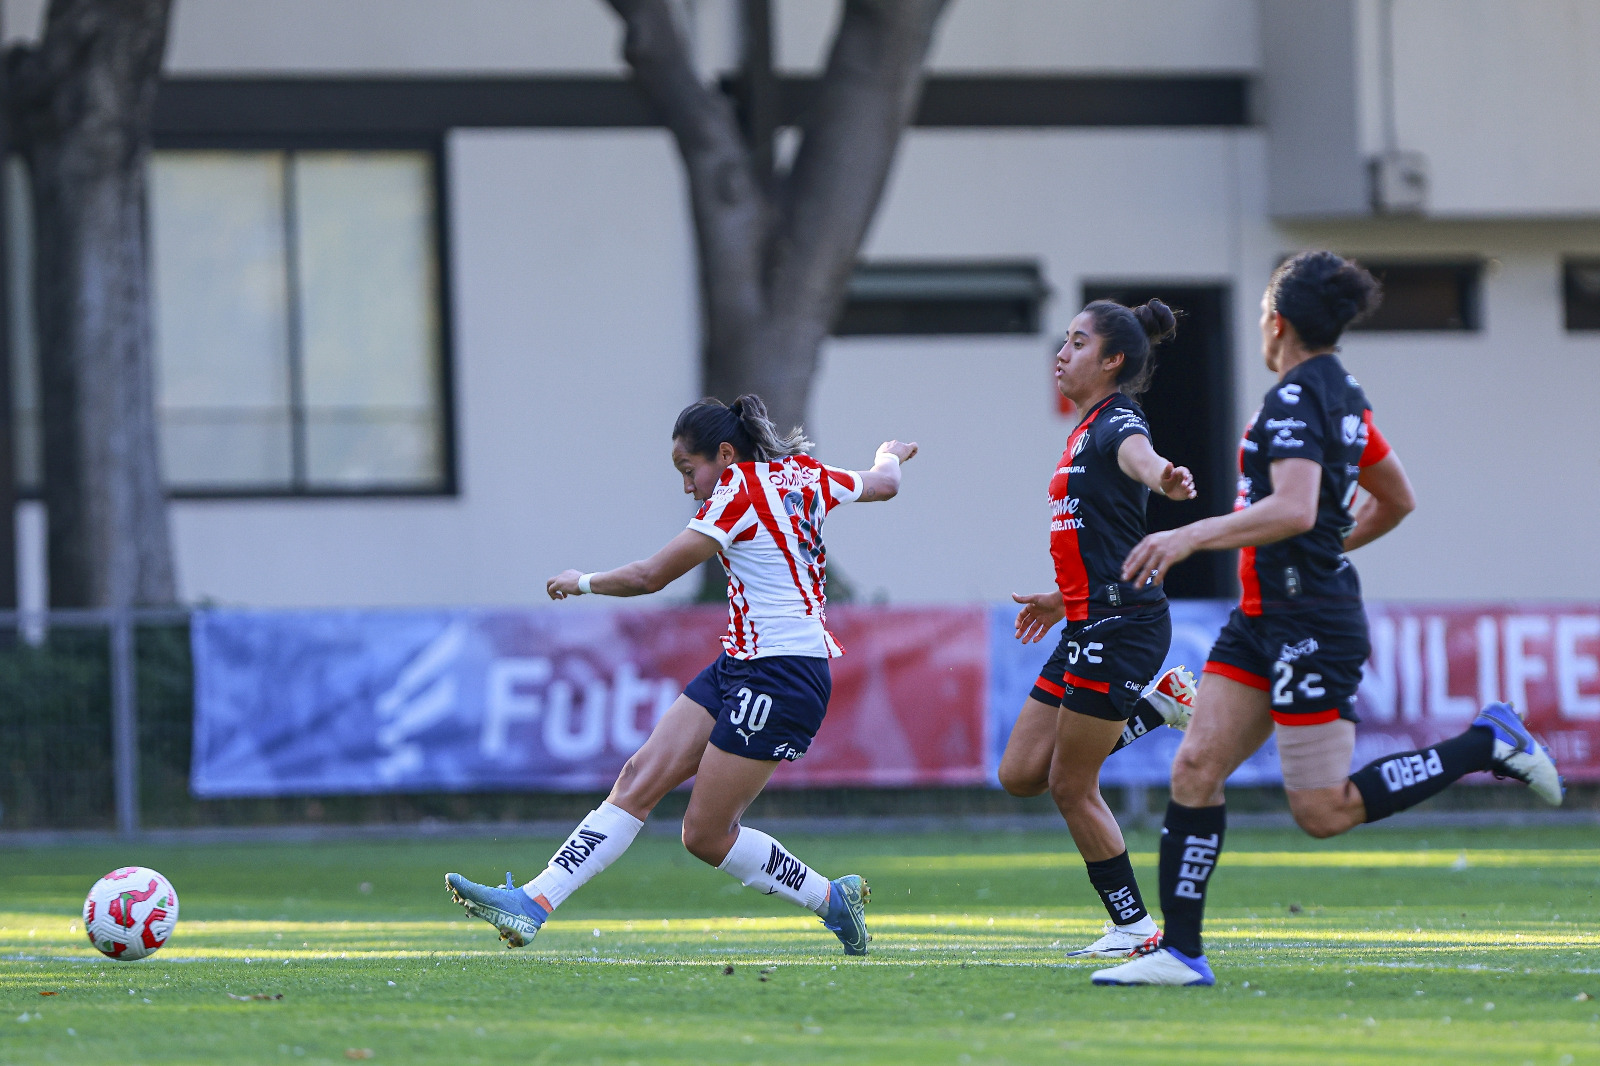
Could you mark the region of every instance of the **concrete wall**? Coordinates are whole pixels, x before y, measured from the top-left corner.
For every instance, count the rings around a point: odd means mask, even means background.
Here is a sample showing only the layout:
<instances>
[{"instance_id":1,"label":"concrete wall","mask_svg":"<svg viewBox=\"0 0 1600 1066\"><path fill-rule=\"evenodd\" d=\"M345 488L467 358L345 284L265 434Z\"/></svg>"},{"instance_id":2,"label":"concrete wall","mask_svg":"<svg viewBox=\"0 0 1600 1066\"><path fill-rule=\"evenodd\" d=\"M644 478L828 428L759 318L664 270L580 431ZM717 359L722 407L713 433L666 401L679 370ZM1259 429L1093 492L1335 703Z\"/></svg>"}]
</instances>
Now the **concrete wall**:
<instances>
[{"instance_id":1,"label":"concrete wall","mask_svg":"<svg viewBox=\"0 0 1600 1066\"><path fill-rule=\"evenodd\" d=\"M601 0L175 0L167 69L178 74L448 73L621 72L619 21ZM1259 65L1255 0L1119 0L951 0L931 62L934 70L1145 71L1253 71ZM793 72L815 69L824 60L839 6L829 0L776 0L777 65ZM683 10L704 68L726 69L738 62L737 0L686 0ZM4 0L6 39L31 39L38 34L47 0Z\"/></svg>"},{"instance_id":2,"label":"concrete wall","mask_svg":"<svg viewBox=\"0 0 1600 1066\"><path fill-rule=\"evenodd\" d=\"M1104 72L1252 72L1260 67L1257 0L1117 0L952 0L942 21L929 64L932 70L947 73L988 71ZM777 65L791 71L814 71L824 62L836 19L837 5L816 0L777 0L774 11L778 37Z\"/></svg>"},{"instance_id":3,"label":"concrete wall","mask_svg":"<svg viewBox=\"0 0 1600 1066\"><path fill-rule=\"evenodd\" d=\"M598 0L221 0L174 0L166 69L183 75L286 74L524 73L535 70L604 74L623 72L618 19ZM32 39L39 33L47 0L4 0L4 30L7 40Z\"/></svg>"},{"instance_id":4,"label":"concrete wall","mask_svg":"<svg viewBox=\"0 0 1600 1066\"><path fill-rule=\"evenodd\" d=\"M1431 178L1429 214L1440 217L1560 217L1600 213L1600 5L1590 0L1540 0L1536 3L1515 3L1510 0L1394 0L1396 122L1400 147L1421 151L1428 158Z\"/></svg>"},{"instance_id":5,"label":"concrete wall","mask_svg":"<svg viewBox=\"0 0 1600 1066\"><path fill-rule=\"evenodd\" d=\"M1271 212L1280 217L1351 217L1371 214L1366 167L1369 160L1386 151L1418 152L1425 158L1429 185L1425 215L1441 218L1548 218L1600 213L1600 6L1588 0L1291 0L1261 0L1262 112L1271 141Z\"/></svg>"},{"instance_id":6,"label":"concrete wall","mask_svg":"<svg viewBox=\"0 0 1600 1066\"><path fill-rule=\"evenodd\" d=\"M672 417L693 397L697 377L695 287L679 166L665 132L461 132L449 138L450 248L455 318L453 335L461 495L455 499L180 501L171 506L183 598L258 605L520 604L542 599L544 578L566 566L610 566L652 551L681 528L692 512L667 457Z\"/></svg>"}]
</instances>

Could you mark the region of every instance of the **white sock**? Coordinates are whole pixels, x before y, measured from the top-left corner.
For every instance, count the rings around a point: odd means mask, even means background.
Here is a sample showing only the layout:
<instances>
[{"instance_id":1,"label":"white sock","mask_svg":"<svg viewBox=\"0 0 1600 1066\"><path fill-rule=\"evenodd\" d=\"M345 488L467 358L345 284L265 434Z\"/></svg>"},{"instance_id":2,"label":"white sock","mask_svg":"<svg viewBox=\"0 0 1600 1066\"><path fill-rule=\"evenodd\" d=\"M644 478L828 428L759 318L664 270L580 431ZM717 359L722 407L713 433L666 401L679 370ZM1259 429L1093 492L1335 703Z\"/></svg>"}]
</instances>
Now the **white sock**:
<instances>
[{"instance_id":1,"label":"white sock","mask_svg":"<svg viewBox=\"0 0 1600 1066\"><path fill-rule=\"evenodd\" d=\"M588 814L569 838L554 854L545 870L521 888L528 896L548 911L552 911L579 888L621 856L631 844L644 823L619 807L604 801L598 808Z\"/></svg>"},{"instance_id":2,"label":"white sock","mask_svg":"<svg viewBox=\"0 0 1600 1066\"><path fill-rule=\"evenodd\" d=\"M1133 923L1125 925L1121 924L1117 925L1117 929L1133 934L1147 936L1157 933L1159 928L1148 913L1139 920Z\"/></svg>"},{"instance_id":3,"label":"white sock","mask_svg":"<svg viewBox=\"0 0 1600 1066\"><path fill-rule=\"evenodd\" d=\"M763 832L742 826L736 841L718 868L741 881L745 886L755 888L767 894L774 894L825 917L829 895L829 880L792 855L776 840Z\"/></svg>"}]
</instances>

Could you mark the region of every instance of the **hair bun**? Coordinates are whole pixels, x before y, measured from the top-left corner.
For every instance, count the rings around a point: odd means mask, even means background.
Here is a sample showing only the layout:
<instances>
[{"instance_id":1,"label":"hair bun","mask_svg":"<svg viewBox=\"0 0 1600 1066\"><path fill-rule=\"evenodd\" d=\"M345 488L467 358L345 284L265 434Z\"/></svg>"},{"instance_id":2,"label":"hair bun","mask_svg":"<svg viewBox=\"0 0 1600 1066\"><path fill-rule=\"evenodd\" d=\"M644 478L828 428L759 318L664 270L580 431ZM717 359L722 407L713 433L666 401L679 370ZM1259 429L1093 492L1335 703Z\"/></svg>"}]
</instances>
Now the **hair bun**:
<instances>
[{"instance_id":1,"label":"hair bun","mask_svg":"<svg viewBox=\"0 0 1600 1066\"><path fill-rule=\"evenodd\" d=\"M1152 299L1145 304L1131 309L1153 346L1176 335L1176 318L1171 309L1159 299Z\"/></svg>"}]
</instances>

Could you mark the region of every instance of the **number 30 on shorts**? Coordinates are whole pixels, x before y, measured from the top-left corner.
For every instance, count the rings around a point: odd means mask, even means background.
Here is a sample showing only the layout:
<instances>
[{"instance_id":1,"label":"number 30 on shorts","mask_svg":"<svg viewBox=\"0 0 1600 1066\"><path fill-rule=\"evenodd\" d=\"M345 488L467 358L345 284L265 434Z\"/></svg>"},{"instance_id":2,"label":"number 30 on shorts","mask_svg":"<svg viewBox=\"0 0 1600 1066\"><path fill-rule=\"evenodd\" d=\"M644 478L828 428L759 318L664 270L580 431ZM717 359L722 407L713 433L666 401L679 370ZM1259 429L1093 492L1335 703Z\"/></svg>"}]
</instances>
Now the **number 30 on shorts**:
<instances>
[{"instance_id":1,"label":"number 30 on shorts","mask_svg":"<svg viewBox=\"0 0 1600 1066\"><path fill-rule=\"evenodd\" d=\"M738 708L730 713L729 720L732 725L737 726L746 723L746 717L748 712L748 730L753 733L761 730L767 722L772 704L771 696L763 693L754 693L749 687L741 687L737 692L740 702Z\"/></svg>"},{"instance_id":2,"label":"number 30 on shorts","mask_svg":"<svg viewBox=\"0 0 1600 1066\"><path fill-rule=\"evenodd\" d=\"M1322 675L1315 673L1304 673L1296 686L1294 682L1294 668L1292 663L1280 661L1274 664L1274 672L1275 676L1271 690L1272 704L1276 706L1292 705L1295 697L1289 686L1297 688L1303 698L1311 701L1326 695L1326 689L1320 685Z\"/></svg>"}]
</instances>

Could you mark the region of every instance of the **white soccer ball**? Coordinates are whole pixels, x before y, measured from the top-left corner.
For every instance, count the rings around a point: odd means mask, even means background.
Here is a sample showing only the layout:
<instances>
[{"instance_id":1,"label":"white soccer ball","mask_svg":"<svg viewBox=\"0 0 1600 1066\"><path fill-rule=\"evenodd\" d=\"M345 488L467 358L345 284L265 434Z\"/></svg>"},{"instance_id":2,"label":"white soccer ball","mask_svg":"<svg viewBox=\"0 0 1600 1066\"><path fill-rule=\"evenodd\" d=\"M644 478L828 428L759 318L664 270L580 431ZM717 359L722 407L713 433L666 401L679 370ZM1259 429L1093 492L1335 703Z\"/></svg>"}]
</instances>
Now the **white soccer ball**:
<instances>
[{"instance_id":1,"label":"white soccer ball","mask_svg":"<svg viewBox=\"0 0 1600 1066\"><path fill-rule=\"evenodd\" d=\"M94 884L85 901L83 911L84 927L90 941L101 953L113 959L131 961L144 958L154 953L167 941L178 919L179 901L169 881L157 871L142 867L126 867L110 872Z\"/></svg>"}]
</instances>

